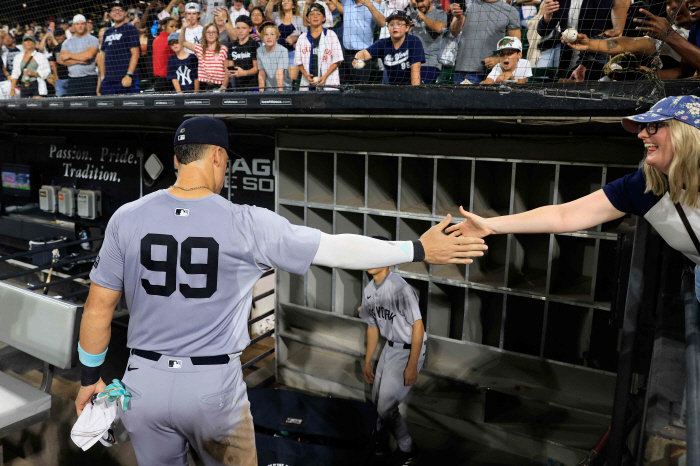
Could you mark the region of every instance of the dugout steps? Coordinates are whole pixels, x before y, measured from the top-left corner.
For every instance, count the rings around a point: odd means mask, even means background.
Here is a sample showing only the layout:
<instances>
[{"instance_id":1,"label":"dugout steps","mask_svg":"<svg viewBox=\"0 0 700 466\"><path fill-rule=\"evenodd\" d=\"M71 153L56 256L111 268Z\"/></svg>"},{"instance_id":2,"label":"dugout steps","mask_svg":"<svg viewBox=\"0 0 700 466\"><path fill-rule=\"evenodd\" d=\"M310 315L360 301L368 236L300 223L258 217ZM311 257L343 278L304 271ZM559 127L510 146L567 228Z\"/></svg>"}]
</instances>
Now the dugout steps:
<instances>
[{"instance_id":1,"label":"dugout steps","mask_svg":"<svg viewBox=\"0 0 700 466\"><path fill-rule=\"evenodd\" d=\"M527 395L542 396L548 388L523 385L514 386L510 375L499 379L500 362L494 367L482 374L456 374L442 373L439 363L426 367L419 376L417 384L409 395L405 412L408 421L444 433L478 441L488 447L499 447L510 453L526 457L546 455L568 464L583 455L590 443L594 443L609 423L609 417L581 410L560 406L553 402L531 401ZM286 386L320 394L365 399L370 396L370 386L362 379L363 353L364 337L364 324L343 318L327 328L337 331L320 337L318 329L304 330L297 328L280 332L279 358L287 358L278 365L278 381ZM495 390L480 387L490 385L511 393L532 391L524 396L508 395L514 401L502 408L504 394L497 397ZM582 404L583 397L572 395L568 400L559 395L555 401ZM513 435L518 437L516 441L503 442ZM297 309L299 315L314 311ZM293 320L287 308L285 319Z\"/></svg>"}]
</instances>

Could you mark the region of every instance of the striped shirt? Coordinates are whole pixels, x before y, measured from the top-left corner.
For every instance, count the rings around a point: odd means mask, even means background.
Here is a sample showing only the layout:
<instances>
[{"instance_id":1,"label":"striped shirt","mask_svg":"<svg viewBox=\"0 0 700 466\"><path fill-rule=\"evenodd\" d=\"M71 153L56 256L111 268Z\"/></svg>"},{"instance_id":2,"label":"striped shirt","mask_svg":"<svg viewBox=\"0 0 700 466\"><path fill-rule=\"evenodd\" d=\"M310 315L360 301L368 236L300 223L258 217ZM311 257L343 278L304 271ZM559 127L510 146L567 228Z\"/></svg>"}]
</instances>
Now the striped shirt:
<instances>
[{"instance_id":1,"label":"striped shirt","mask_svg":"<svg viewBox=\"0 0 700 466\"><path fill-rule=\"evenodd\" d=\"M206 60L203 59L202 48L201 44L195 44L195 54L199 61L198 72L200 82L203 82L217 84L222 84L225 77L225 62L227 58L228 50L226 46L222 46L217 56L213 51L207 51Z\"/></svg>"}]
</instances>

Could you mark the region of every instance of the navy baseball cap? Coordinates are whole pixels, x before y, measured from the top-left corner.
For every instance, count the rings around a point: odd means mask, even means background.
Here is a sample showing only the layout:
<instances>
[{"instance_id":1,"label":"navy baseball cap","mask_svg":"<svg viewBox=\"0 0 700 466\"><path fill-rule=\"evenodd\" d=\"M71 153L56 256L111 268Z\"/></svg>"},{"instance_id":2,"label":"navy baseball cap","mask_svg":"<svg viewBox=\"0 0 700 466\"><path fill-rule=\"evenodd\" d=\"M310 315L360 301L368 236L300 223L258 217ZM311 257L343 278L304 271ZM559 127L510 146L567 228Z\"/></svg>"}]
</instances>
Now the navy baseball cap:
<instances>
[{"instance_id":1,"label":"navy baseball cap","mask_svg":"<svg viewBox=\"0 0 700 466\"><path fill-rule=\"evenodd\" d=\"M325 16L326 12L324 6L318 3L312 3L309 7L306 15L308 18L308 16L312 11L316 11L321 13L321 14Z\"/></svg>"},{"instance_id":2,"label":"navy baseball cap","mask_svg":"<svg viewBox=\"0 0 700 466\"><path fill-rule=\"evenodd\" d=\"M412 24L412 21L410 17L403 11L396 11L390 15L386 18L386 23L388 24L391 20L396 19L400 19L402 20L408 25Z\"/></svg>"},{"instance_id":3,"label":"navy baseball cap","mask_svg":"<svg viewBox=\"0 0 700 466\"><path fill-rule=\"evenodd\" d=\"M229 153L233 154L229 149L229 143L228 130L224 122L216 118L205 116L198 116L186 120L178 127L174 140L174 146L189 144L205 144L217 146L226 149Z\"/></svg>"},{"instance_id":4,"label":"navy baseball cap","mask_svg":"<svg viewBox=\"0 0 700 466\"><path fill-rule=\"evenodd\" d=\"M625 129L630 132L637 133L640 124L673 119L686 123L700 130L700 97L690 95L688 96L678 96L665 98L656 103L648 112L623 118L621 123Z\"/></svg>"},{"instance_id":5,"label":"navy baseball cap","mask_svg":"<svg viewBox=\"0 0 700 466\"><path fill-rule=\"evenodd\" d=\"M237 24L242 22L243 23L252 28L253 26L253 24L249 17L246 15L239 15L235 22Z\"/></svg>"}]
</instances>

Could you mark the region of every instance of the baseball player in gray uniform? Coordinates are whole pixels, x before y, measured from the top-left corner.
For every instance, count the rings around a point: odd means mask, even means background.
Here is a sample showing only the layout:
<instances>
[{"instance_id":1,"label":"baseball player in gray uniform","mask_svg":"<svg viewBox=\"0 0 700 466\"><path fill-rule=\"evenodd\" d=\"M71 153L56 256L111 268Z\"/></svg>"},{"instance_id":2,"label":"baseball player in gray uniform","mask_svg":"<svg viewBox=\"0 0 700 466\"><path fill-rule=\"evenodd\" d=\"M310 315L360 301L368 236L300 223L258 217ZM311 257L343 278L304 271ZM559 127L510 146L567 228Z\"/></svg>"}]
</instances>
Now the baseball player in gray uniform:
<instances>
[{"instance_id":1,"label":"baseball player in gray uniform","mask_svg":"<svg viewBox=\"0 0 700 466\"><path fill-rule=\"evenodd\" d=\"M179 170L176 184L120 207L107 224L105 239L90 276L92 283L82 318L78 348L81 364L81 387L75 402L78 415L94 395L105 390L99 372L107 351L113 311L123 292L130 312L127 343L131 353L122 383L131 396L128 410L121 414L140 466L186 466L188 447L194 448L206 465L257 465L254 430L239 358L241 352L250 342L247 323L252 303L253 286L265 271L274 268L304 275L311 264L359 270L421 260L431 263L469 263L484 250L483 240L444 235L450 217L432 228L417 241L385 242L356 235L328 235L317 230L292 224L269 210L231 203L218 195L224 185L228 155L228 130L222 121L207 116L188 119L177 130L174 141L175 161Z\"/></svg>"},{"instance_id":2,"label":"baseball player in gray uniform","mask_svg":"<svg viewBox=\"0 0 700 466\"><path fill-rule=\"evenodd\" d=\"M380 448L388 448L385 443L387 431L392 433L397 443L396 463L407 466L414 464L418 454L418 449L408 433L407 426L399 411L399 404L404 400L415 381L425 358L425 343L427 339L419 307L418 297L414 289L401 277L391 272L388 267L367 270L373 278L364 289L360 311L360 317L368 324L367 333L367 349L363 374L366 381L372 385L372 399L378 410L377 429L380 439ZM374 374L372 360L376 349L380 334L387 339ZM387 238L374 237L387 241Z\"/></svg>"}]
</instances>

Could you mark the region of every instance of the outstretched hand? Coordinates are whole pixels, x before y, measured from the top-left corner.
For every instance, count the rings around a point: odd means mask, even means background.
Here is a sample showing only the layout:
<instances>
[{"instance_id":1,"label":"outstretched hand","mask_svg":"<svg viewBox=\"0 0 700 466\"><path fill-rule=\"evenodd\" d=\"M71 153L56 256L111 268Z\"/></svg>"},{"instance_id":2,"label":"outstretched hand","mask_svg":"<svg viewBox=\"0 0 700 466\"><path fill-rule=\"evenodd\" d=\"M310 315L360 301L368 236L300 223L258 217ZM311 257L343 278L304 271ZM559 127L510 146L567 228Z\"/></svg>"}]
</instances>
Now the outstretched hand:
<instances>
[{"instance_id":1,"label":"outstretched hand","mask_svg":"<svg viewBox=\"0 0 700 466\"><path fill-rule=\"evenodd\" d=\"M433 264L447 264L451 263L464 264L469 264L474 261L469 257L479 257L484 255L484 251L487 247L482 239L468 235L456 233L449 235L442 232L450 225L452 217L448 213L447 217L424 233L420 238L422 244L425 251L425 262Z\"/></svg>"},{"instance_id":2,"label":"outstretched hand","mask_svg":"<svg viewBox=\"0 0 700 466\"><path fill-rule=\"evenodd\" d=\"M468 212L460 205L460 213L464 216L466 220L450 227L445 232L449 234L463 237L480 238L493 234L493 231L488 227L485 219L477 215Z\"/></svg>"},{"instance_id":3,"label":"outstretched hand","mask_svg":"<svg viewBox=\"0 0 700 466\"><path fill-rule=\"evenodd\" d=\"M639 9L639 11L648 17L646 19L636 18L632 21L644 25L636 27L636 30L642 31L647 36L654 39L663 40L665 39L666 35L670 33L671 26L666 18L656 16L644 9Z\"/></svg>"},{"instance_id":4,"label":"outstretched hand","mask_svg":"<svg viewBox=\"0 0 700 466\"><path fill-rule=\"evenodd\" d=\"M572 42L567 42L562 39L562 43L564 43L575 50L582 51L587 51L589 46L589 40L590 40L588 36L582 33L578 33L576 41Z\"/></svg>"}]
</instances>

